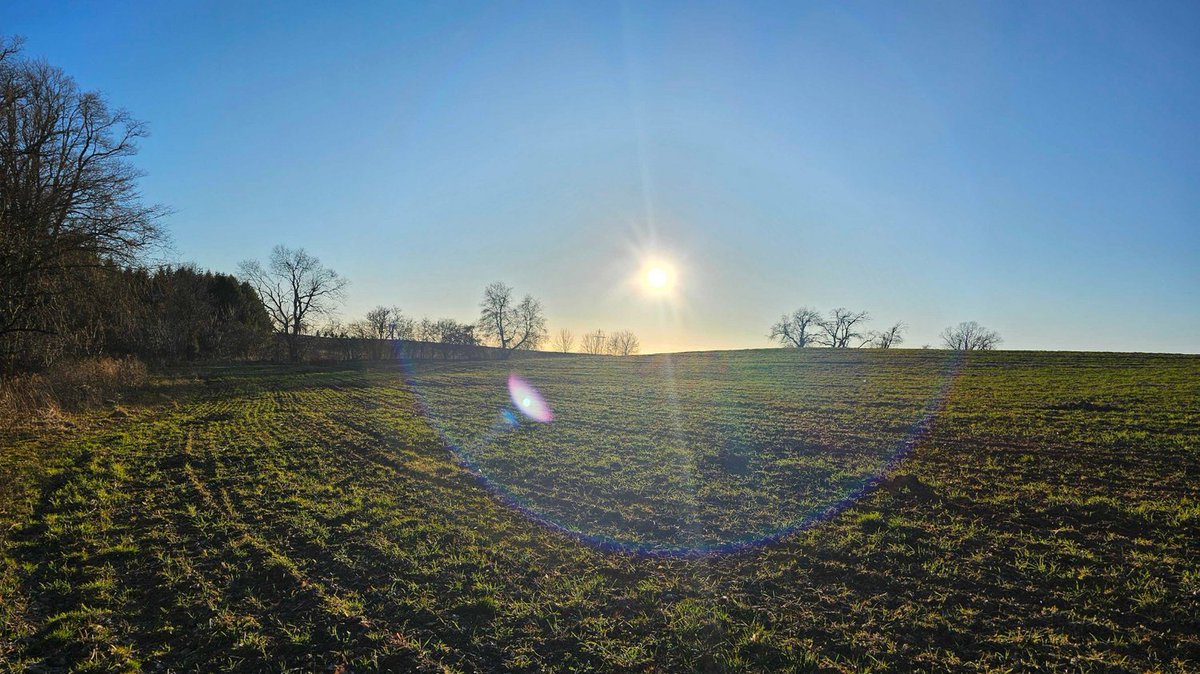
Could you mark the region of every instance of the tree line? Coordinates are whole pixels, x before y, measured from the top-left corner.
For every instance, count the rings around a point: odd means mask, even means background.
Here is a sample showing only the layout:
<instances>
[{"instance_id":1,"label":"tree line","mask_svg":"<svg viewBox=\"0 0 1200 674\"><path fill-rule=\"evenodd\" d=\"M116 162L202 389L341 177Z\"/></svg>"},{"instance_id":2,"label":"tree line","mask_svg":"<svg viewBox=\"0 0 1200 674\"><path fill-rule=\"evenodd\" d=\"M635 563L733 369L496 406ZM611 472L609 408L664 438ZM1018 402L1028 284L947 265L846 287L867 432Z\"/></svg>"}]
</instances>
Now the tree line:
<instances>
[{"instance_id":1,"label":"tree line","mask_svg":"<svg viewBox=\"0 0 1200 674\"><path fill-rule=\"evenodd\" d=\"M112 107L99 93L81 90L73 79L56 67L22 56L20 40L0 37L0 373L44 367L58 360L107 354L130 355L163 360L239 357L253 352L269 334L270 324L255 291L236 277L180 266L153 266L148 258L167 243L160 221L167 212L163 207L143 203L136 183L141 174L129 163L147 129L122 109Z\"/></svg>"},{"instance_id":2,"label":"tree line","mask_svg":"<svg viewBox=\"0 0 1200 674\"><path fill-rule=\"evenodd\" d=\"M276 246L265 264L253 259L239 264L243 275L263 300L275 330L285 339L290 360L315 353L344 359L508 357L515 352L534 351L546 346L561 352L571 352L575 342L572 332L562 328L551 343L543 303L528 293L518 299L513 287L499 281L486 285L479 306L479 318L472 324L450 318L417 320L404 314L400 307L377 305L358 320L343 324L334 309L343 298L349 281L302 249ZM583 354L635 355L641 347L636 334L624 329L607 334L599 330L584 335L580 343Z\"/></svg>"},{"instance_id":3,"label":"tree line","mask_svg":"<svg viewBox=\"0 0 1200 674\"><path fill-rule=\"evenodd\" d=\"M634 333L628 330L619 330L607 334L602 330L598 329L591 332L585 333L579 340L579 352L590 355L609 355L624 356L635 355L640 352L640 341ZM553 341L552 350L564 353L574 352L576 340L573 332L564 328L557 333Z\"/></svg>"},{"instance_id":4,"label":"tree line","mask_svg":"<svg viewBox=\"0 0 1200 674\"><path fill-rule=\"evenodd\" d=\"M770 329L769 338L786 347L873 348L885 349L900 345L904 340L904 331L909 327L900 320L883 330L866 330L865 325L872 318L867 311L853 311L840 306L824 314L809 307L803 307L783 316ZM999 334L972 321L945 328L939 336L946 348L954 350L993 350L1003 341Z\"/></svg>"}]
</instances>

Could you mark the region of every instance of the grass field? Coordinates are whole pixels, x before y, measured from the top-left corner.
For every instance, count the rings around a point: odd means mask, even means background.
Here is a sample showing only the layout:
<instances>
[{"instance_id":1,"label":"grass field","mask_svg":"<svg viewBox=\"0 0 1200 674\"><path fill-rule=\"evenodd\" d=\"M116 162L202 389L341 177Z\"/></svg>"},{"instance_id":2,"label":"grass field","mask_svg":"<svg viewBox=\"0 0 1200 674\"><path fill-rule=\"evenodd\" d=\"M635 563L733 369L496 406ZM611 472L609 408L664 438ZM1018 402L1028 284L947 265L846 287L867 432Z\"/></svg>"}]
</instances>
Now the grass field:
<instances>
[{"instance_id":1,"label":"grass field","mask_svg":"<svg viewBox=\"0 0 1200 674\"><path fill-rule=\"evenodd\" d=\"M425 670L1162 671L1200 671L1200 356L994 352L958 359L938 351L768 350L626 358L571 357L352 369L253 366L219 367L162 375L135 401L68 420L0 430L0 661L12 671ZM555 412L551 424L505 420L510 370L537 386ZM919 478L871 488L884 469Z\"/></svg>"}]
</instances>

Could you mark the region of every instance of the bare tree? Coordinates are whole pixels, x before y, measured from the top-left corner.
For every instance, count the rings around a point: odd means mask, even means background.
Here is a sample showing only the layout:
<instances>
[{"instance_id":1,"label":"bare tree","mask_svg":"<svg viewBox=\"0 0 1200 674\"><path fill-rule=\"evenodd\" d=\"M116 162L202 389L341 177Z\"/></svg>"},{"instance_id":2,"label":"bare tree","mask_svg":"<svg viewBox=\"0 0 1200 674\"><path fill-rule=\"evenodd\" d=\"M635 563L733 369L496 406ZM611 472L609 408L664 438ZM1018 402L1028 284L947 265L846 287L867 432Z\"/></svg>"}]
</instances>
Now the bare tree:
<instances>
[{"instance_id":1,"label":"bare tree","mask_svg":"<svg viewBox=\"0 0 1200 674\"><path fill-rule=\"evenodd\" d=\"M558 331L553 345L555 350L565 353L569 353L574 345L574 335L569 329L563 328Z\"/></svg>"},{"instance_id":2,"label":"bare tree","mask_svg":"<svg viewBox=\"0 0 1200 674\"><path fill-rule=\"evenodd\" d=\"M440 336L437 323L427 317L423 317L415 326L414 331L414 337L417 341L426 342L435 342L440 341Z\"/></svg>"},{"instance_id":3,"label":"bare tree","mask_svg":"<svg viewBox=\"0 0 1200 674\"><path fill-rule=\"evenodd\" d=\"M379 305L367 312L365 319L365 323L370 327L370 337L377 339L383 339L387 337L389 327L392 322L392 313L390 309L383 306Z\"/></svg>"},{"instance_id":4,"label":"bare tree","mask_svg":"<svg viewBox=\"0 0 1200 674\"><path fill-rule=\"evenodd\" d=\"M513 332L515 331L516 313L512 298L513 291L511 287L501 282L494 282L485 287L484 298L481 302L480 331L485 337L497 340L501 349L508 349L510 344L514 339Z\"/></svg>"},{"instance_id":5,"label":"bare tree","mask_svg":"<svg viewBox=\"0 0 1200 674\"><path fill-rule=\"evenodd\" d=\"M600 355L605 354L608 344L605 334L602 330L598 329L590 333L585 334L581 340L581 347L584 353L591 355Z\"/></svg>"},{"instance_id":6,"label":"bare tree","mask_svg":"<svg viewBox=\"0 0 1200 674\"><path fill-rule=\"evenodd\" d=\"M547 336L546 321L540 301L527 294L517 308L517 330L520 337L514 345L512 349L534 350L543 343Z\"/></svg>"},{"instance_id":7,"label":"bare tree","mask_svg":"<svg viewBox=\"0 0 1200 674\"><path fill-rule=\"evenodd\" d=\"M640 349L640 343L635 334L628 330L624 330L614 332L609 336L607 344L607 350L609 354L619 356L627 356L636 354Z\"/></svg>"},{"instance_id":8,"label":"bare tree","mask_svg":"<svg viewBox=\"0 0 1200 674\"><path fill-rule=\"evenodd\" d=\"M444 344L459 345L475 345L479 343L475 333L476 326L468 323L461 323L454 319L440 319L434 325L437 333L438 341Z\"/></svg>"},{"instance_id":9,"label":"bare tree","mask_svg":"<svg viewBox=\"0 0 1200 674\"><path fill-rule=\"evenodd\" d=\"M243 278L254 286L262 299L276 330L286 336L290 359L298 359L298 338L309 325L310 321L317 316L327 316L343 298L348 281L333 270L322 265L319 260L302 249L291 249L278 244L272 251L266 268L256 260L245 260L239 265Z\"/></svg>"},{"instance_id":10,"label":"bare tree","mask_svg":"<svg viewBox=\"0 0 1200 674\"><path fill-rule=\"evenodd\" d=\"M19 57L20 41L0 39L0 317L0 338L11 333L55 333L48 321L58 300L73 291L65 280L79 269L113 269L136 262L140 255L165 239L156 221L166 212L162 207L142 205L136 181L142 176L126 159L137 153L137 141L146 135L146 127L123 110L111 108L99 93L80 91L74 80L56 67Z\"/></svg>"},{"instance_id":11,"label":"bare tree","mask_svg":"<svg viewBox=\"0 0 1200 674\"><path fill-rule=\"evenodd\" d=\"M887 329L882 331L869 333L870 338L868 343L875 348L887 349L898 345L903 342L903 332L908 326L902 322L897 322Z\"/></svg>"},{"instance_id":12,"label":"bare tree","mask_svg":"<svg viewBox=\"0 0 1200 674\"><path fill-rule=\"evenodd\" d=\"M462 323L452 318L445 318L434 321L423 319L416 333L420 341L427 343L415 351L423 357L434 357L439 355L444 360L469 356L473 348L479 344L475 331L477 326L469 323Z\"/></svg>"},{"instance_id":13,"label":"bare tree","mask_svg":"<svg viewBox=\"0 0 1200 674\"><path fill-rule=\"evenodd\" d=\"M373 340L381 340L412 339L413 325L412 320L405 317L398 307L386 307L378 305L366 314L365 323L369 328L369 337ZM388 351L381 343L376 342L365 348L372 358L381 358Z\"/></svg>"},{"instance_id":14,"label":"bare tree","mask_svg":"<svg viewBox=\"0 0 1200 674\"><path fill-rule=\"evenodd\" d=\"M998 333L988 329L973 321L959 323L956 327L947 327L940 336L946 348L962 351L979 350L993 350L1000 344L1002 340Z\"/></svg>"},{"instance_id":15,"label":"bare tree","mask_svg":"<svg viewBox=\"0 0 1200 674\"><path fill-rule=\"evenodd\" d=\"M354 321L347 326L347 333L350 338L364 341L366 340L377 339L375 328L367 319L363 321Z\"/></svg>"},{"instance_id":16,"label":"bare tree","mask_svg":"<svg viewBox=\"0 0 1200 674\"><path fill-rule=\"evenodd\" d=\"M414 320L404 315L400 308L393 306L389 311L389 321L387 327L387 339L410 340L414 338Z\"/></svg>"},{"instance_id":17,"label":"bare tree","mask_svg":"<svg viewBox=\"0 0 1200 674\"><path fill-rule=\"evenodd\" d=\"M860 339L865 336L857 331L857 327L870 318L869 312L855 312L840 307L830 312L829 318L818 323L821 333L814 341L820 344L834 348L848 348L851 341L855 339Z\"/></svg>"},{"instance_id":18,"label":"bare tree","mask_svg":"<svg viewBox=\"0 0 1200 674\"><path fill-rule=\"evenodd\" d=\"M819 327L821 318L818 312L807 307L801 307L790 315L784 314L778 323L772 326L769 338L778 341L785 346L803 348L811 345L814 341L815 335L813 334Z\"/></svg>"},{"instance_id":19,"label":"bare tree","mask_svg":"<svg viewBox=\"0 0 1200 674\"><path fill-rule=\"evenodd\" d=\"M501 282L495 282L486 286L483 300L480 302L481 313L478 325L480 333L485 337L493 340L504 350L510 352L520 349L532 350L538 346L546 336L546 322L540 302L528 294L518 303L514 303L512 288Z\"/></svg>"}]
</instances>

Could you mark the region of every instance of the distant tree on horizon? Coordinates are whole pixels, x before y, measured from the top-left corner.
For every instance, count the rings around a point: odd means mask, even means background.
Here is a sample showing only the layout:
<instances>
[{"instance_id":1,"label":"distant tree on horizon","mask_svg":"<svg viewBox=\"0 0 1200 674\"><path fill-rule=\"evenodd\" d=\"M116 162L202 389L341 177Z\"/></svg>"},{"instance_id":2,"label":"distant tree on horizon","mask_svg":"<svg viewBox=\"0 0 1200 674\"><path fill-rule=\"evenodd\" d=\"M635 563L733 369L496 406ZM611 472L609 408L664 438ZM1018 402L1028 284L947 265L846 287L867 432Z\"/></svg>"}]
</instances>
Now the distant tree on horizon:
<instances>
[{"instance_id":1,"label":"distant tree on horizon","mask_svg":"<svg viewBox=\"0 0 1200 674\"><path fill-rule=\"evenodd\" d=\"M590 333L585 334L581 340L581 346L583 353L590 355L602 355L606 353L608 342L605 334L602 330L598 329Z\"/></svg>"},{"instance_id":2,"label":"distant tree on horizon","mask_svg":"<svg viewBox=\"0 0 1200 674\"><path fill-rule=\"evenodd\" d=\"M414 331L414 323L413 319L406 316L399 307L394 306L390 308L389 321L387 327L387 338L395 340L412 340Z\"/></svg>"},{"instance_id":3,"label":"distant tree on horizon","mask_svg":"<svg viewBox=\"0 0 1200 674\"><path fill-rule=\"evenodd\" d=\"M308 254L303 248L293 249L278 244L273 250L265 267L256 260L245 260L239 265L243 278L253 286L260 296L276 330L286 336L290 360L298 360L298 339L314 317L328 316L336 305L342 301L349 281L320 263L319 259Z\"/></svg>"},{"instance_id":4,"label":"distant tree on horizon","mask_svg":"<svg viewBox=\"0 0 1200 674\"><path fill-rule=\"evenodd\" d=\"M374 327L369 320L364 320L360 321L355 321L349 324L346 329L349 338L365 341L378 339L375 332Z\"/></svg>"},{"instance_id":5,"label":"distant tree on horizon","mask_svg":"<svg viewBox=\"0 0 1200 674\"><path fill-rule=\"evenodd\" d=\"M628 330L622 330L611 333L608 339L606 350L610 355L621 356L636 355L640 349L640 341L634 333Z\"/></svg>"},{"instance_id":6,"label":"distant tree on horizon","mask_svg":"<svg viewBox=\"0 0 1200 674\"><path fill-rule=\"evenodd\" d=\"M814 342L833 348L848 348L852 340L864 338L863 334L858 331L860 324L870 319L870 313L863 311L853 311L840 307L831 311L828 318L817 323L820 332Z\"/></svg>"},{"instance_id":7,"label":"distant tree on horizon","mask_svg":"<svg viewBox=\"0 0 1200 674\"><path fill-rule=\"evenodd\" d=\"M867 345L871 346L875 348L886 349L896 346L903 342L903 332L908 326L902 322L897 322L884 331L874 331L868 334Z\"/></svg>"},{"instance_id":8,"label":"distant tree on horizon","mask_svg":"<svg viewBox=\"0 0 1200 674\"><path fill-rule=\"evenodd\" d=\"M885 330L862 332L863 324L871 318L867 311L854 311L841 307L831 310L827 317L808 307L802 307L789 314L784 314L771 328L769 338L779 342L783 347L798 348L821 346L833 348L868 347L888 349L900 344L904 341L903 332L909 327L904 322L898 321Z\"/></svg>"},{"instance_id":9,"label":"distant tree on horizon","mask_svg":"<svg viewBox=\"0 0 1200 674\"><path fill-rule=\"evenodd\" d=\"M437 336L437 341L443 344L466 346L479 345L479 340L475 333L476 326L469 323L461 323L454 319L445 318L437 321L434 326Z\"/></svg>"},{"instance_id":10,"label":"distant tree on horizon","mask_svg":"<svg viewBox=\"0 0 1200 674\"><path fill-rule=\"evenodd\" d=\"M391 313L390 309L381 305L377 305L376 307L368 311L365 317L365 322L369 329L370 337L377 339L383 339L387 337L388 327L391 321Z\"/></svg>"},{"instance_id":11,"label":"distant tree on horizon","mask_svg":"<svg viewBox=\"0 0 1200 674\"><path fill-rule=\"evenodd\" d=\"M546 322L540 302L527 293L519 303L514 303L512 287L500 282L493 282L485 288L484 297L480 304L481 313L478 323L479 332L486 338L494 341L502 349L508 352L535 349L546 338Z\"/></svg>"},{"instance_id":12,"label":"distant tree on horizon","mask_svg":"<svg viewBox=\"0 0 1200 674\"><path fill-rule=\"evenodd\" d=\"M993 350L1003 341L998 333L985 327L974 321L960 322L957 326L945 328L940 336L946 348L959 351L984 350Z\"/></svg>"},{"instance_id":13,"label":"distant tree on horizon","mask_svg":"<svg viewBox=\"0 0 1200 674\"><path fill-rule=\"evenodd\" d=\"M371 327L371 337L377 339L403 340L412 339L414 326L412 319L407 318L398 307L385 307L378 304L376 307L368 311L365 317L366 323Z\"/></svg>"},{"instance_id":14,"label":"distant tree on horizon","mask_svg":"<svg viewBox=\"0 0 1200 674\"><path fill-rule=\"evenodd\" d=\"M782 345L797 348L803 348L812 345L816 339L813 333L817 328L821 320L820 314L816 311L807 307L802 307L789 314L784 314L776 324L772 326L769 338L773 340L778 340Z\"/></svg>"},{"instance_id":15,"label":"distant tree on horizon","mask_svg":"<svg viewBox=\"0 0 1200 674\"><path fill-rule=\"evenodd\" d=\"M575 338L572 332L568 329L562 327L558 332L555 338L553 346L555 350L564 353L569 353L573 347Z\"/></svg>"},{"instance_id":16,"label":"distant tree on horizon","mask_svg":"<svg viewBox=\"0 0 1200 674\"><path fill-rule=\"evenodd\" d=\"M414 339L423 342L435 342L439 341L439 335L436 322L424 316L421 320L414 325Z\"/></svg>"}]
</instances>

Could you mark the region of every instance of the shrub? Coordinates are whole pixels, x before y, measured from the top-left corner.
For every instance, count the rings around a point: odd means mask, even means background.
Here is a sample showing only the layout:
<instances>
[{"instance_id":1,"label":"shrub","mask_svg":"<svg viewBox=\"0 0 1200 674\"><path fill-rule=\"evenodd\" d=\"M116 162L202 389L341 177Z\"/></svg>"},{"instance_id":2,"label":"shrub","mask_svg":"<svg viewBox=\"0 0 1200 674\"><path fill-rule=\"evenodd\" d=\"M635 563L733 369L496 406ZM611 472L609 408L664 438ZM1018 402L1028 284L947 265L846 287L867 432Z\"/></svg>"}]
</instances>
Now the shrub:
<instances>
[{"instance_id":1,"label":"shrub","mask_svg":"<svg viewBox=\"0 0 1200 674\"><path fill-rule=\"evenodd\" d=\"M78 409L97 404L113 397L124 391L143 386L147 380L148 372L144 362L132 357L121 358L101 357L56 364L45 373L18 375L0 380L0 416L14 420L41 412L54 411L58 408Z\"/></svg>"}]
</instances>

